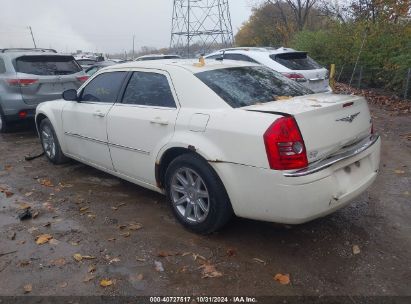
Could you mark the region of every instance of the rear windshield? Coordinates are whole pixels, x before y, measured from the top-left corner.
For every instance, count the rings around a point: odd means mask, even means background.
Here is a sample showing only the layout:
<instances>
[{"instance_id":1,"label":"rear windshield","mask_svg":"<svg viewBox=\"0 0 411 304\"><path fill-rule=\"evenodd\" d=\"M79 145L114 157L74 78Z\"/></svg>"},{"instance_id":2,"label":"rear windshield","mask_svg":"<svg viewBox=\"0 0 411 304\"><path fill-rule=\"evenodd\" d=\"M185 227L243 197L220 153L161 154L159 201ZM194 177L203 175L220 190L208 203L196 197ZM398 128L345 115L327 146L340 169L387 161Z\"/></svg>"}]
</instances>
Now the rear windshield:
<instances>
[{"instance_id":1,"label":"rear windshield","mask_svg":"<svg viewBox=\"0 0 411 304\"><path fill-rule=\"evenodd\" d=\"M264 67L255 66L253 67L239 67L213 70L196 74L196 76L216 93L233 108L237 108L279 100L285 97L291 97L312 94L312 91L272 70Z\"/></svg>"},{"instance_id":2,"label":"rear windshield","mask_svg":"<svg viewBox=\"0 0 411 304\"><path fill-rule=\"evenodd\" d=\"M72 56L23 56L16 59L15 66L17 72L30 74L47 76L48 75L67 75L76 73L82 70L80 66L76 62Z\"/></svg>"},{"instance_id":3,"label":"rear windshield","mask_svg":"<svg viewBox=\"0 0 411 304\"><path fill-rule=\"evenodd\" d=\"M309 70L320 69L323 67L320 65L307 55L307 53L301 52L294 52L292 53L288 53L271 55L270 58L275 61L288 68L292 70Z\"/></svg>"}]
</instances>

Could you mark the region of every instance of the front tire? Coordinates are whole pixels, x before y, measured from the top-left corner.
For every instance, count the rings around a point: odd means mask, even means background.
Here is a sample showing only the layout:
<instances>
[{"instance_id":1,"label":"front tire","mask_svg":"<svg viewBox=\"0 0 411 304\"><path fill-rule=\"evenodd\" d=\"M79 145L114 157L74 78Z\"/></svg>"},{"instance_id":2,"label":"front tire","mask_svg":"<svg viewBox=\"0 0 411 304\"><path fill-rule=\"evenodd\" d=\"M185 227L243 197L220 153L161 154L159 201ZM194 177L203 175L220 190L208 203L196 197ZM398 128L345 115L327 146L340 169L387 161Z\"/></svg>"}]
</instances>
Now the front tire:
<instances>
[{"instance_id":1,"label":"front tire","mask_svg":"<svg viewBox=\"0 0 411 304\"><path fill-rule=\"evenodd\" d=\"M175 216L182 225L195 233L204 234L209 234L219 230L229 221L233 214L232 207L225 189L219 177L207 162L199 156L194 154L184 154L173 160L167 169L165 179L167 196L173 212Z\"/></svg>"},{"instance_id":2,"label":"front tire","mask_svg":"<svg viewBox=\"0 0 411 304\"><path fill-rule=\"evenodd\" d=\"M46 118L41 121L39 128L39 131L41 143L45 154L49 161L55 164L62 164L67 162L68 158L64 156L54 129L49 119Z\"/></svg>"}]
</instances>

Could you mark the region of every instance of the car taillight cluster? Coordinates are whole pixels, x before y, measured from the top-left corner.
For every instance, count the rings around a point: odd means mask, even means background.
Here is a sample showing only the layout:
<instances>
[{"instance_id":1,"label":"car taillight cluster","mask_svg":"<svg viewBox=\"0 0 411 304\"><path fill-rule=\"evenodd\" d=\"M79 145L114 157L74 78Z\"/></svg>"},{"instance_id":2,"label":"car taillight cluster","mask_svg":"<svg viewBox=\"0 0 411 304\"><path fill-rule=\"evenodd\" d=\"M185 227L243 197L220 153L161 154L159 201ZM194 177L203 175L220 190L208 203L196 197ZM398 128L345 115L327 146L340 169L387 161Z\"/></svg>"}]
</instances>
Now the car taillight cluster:
<instances>
[{"instance_id":1,"label":"car taillight cluster","mask_svg":"<svg viewBox=\"0 0 411 304\"><path fill-rule=\"evenodd\" d=\"M266 132L264 135L264 140L268 159L271 169L278 170L291 170L304 168L308 166L308 162L305 144L298 126L297 123L293 117L282 117L274 122Z\"/></svg>"},{"instance_id":2,"label":"car taillight cluster","mask_svg":"<svg viewBox=\"0 0 411 304\"><path fill-rule=\"evenodd\" d=\"M292 80L299 82L306 82L307 80L304 76L304 75L297 73L282 73L282 75Z\"/></svg>"},{"instance_id":3,"label":"car taillight cluster","mask_svg":"<svg viewBox=\"0 0 411 304\"><path fill-rule=\"evenodd\" d=\"M84 82L83 83L87 81L89 78L89 76L79 76L78 78L77 76L77 80L80 82Z\"/></svg>"},{"instance_id":4,"label":"car taillight cluster","mask_svg":"<svg viewBox=\"0 0 411 304\"><path fill-rule=\"evenodd\" d=\"M11 79L6 79L6 83L7 82L9 86L18 87L26 87L37 83L38 81L38 79L23 79L13 78Z\"/></svg>"}]
</instances>

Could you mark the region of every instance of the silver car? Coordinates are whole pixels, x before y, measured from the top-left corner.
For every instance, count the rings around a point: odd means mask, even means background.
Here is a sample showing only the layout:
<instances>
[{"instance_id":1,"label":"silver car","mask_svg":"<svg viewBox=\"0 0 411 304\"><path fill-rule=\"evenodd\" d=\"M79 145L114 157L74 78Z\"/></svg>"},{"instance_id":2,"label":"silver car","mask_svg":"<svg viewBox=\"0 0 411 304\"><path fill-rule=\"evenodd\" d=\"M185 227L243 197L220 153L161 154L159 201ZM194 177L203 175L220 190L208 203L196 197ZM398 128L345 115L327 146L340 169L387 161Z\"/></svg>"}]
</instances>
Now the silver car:
<instances>
[{"instance_id":1,"label":"silver car","mask_svg":"<svg viewBox=\"0 0 411 304\"><path fill-rule=\"evenodd\" d=\"M6 132L11 124L17 122L28 119L34 118L35 110L38 104L42 102L61 98L62 92L68 89L77 89L89 78L72 56L68 55L58 54L55 50L45 49L0 49L0 132Z\"/></svg>"}]
</instances>

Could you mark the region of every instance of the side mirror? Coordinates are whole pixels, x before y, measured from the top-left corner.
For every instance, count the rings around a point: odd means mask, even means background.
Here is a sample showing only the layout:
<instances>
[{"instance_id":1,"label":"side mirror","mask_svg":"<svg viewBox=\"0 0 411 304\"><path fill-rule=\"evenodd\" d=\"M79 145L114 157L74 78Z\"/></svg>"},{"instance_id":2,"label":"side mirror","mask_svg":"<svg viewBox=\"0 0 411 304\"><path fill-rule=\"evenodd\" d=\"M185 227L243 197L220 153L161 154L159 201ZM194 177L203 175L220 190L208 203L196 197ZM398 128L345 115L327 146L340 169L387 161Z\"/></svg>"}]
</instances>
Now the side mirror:
<instances>
[{"instance_id":1,"label":"side mirror","mask_svg":"<svg viewBox=\"0 0 411 304\"><path fill-rule=\"evenodd\" d=\"M71 89L64 91L62 95L63 99L67 101L78 101L77 91L74 89Z\"/></svg>"}]
</instances>

